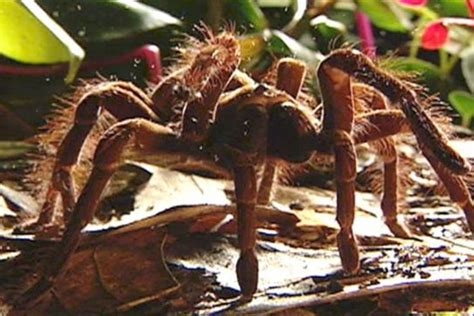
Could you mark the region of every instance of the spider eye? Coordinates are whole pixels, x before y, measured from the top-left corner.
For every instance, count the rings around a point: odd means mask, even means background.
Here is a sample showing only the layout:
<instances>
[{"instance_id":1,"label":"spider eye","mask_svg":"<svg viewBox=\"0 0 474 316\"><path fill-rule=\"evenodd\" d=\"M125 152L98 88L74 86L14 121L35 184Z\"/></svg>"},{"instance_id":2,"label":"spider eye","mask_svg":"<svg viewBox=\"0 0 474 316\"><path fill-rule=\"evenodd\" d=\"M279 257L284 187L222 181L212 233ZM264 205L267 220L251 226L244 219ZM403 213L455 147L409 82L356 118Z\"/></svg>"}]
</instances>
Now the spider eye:
<instances>
[{"instance_id":1,"label":"spider eye","mask_svg":"<svg viewBox=\"0 0 474 316\"><path fill-rule=\"evenodd\" d=\"M175 99L181 100L185 100L189 98L191 94L190 90L182 85L178 84L177 84L173 86L172 90L172 94Z\"/></svg>"}]
</instances>

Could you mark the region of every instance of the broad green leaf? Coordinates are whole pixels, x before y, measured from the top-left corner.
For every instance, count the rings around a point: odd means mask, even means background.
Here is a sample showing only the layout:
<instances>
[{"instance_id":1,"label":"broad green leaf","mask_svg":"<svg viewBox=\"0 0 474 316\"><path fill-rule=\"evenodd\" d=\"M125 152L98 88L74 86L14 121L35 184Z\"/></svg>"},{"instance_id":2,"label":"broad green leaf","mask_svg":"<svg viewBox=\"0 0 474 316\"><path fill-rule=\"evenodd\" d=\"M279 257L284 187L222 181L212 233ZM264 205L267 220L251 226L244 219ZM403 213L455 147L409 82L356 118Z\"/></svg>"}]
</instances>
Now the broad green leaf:
<instances>
[{"instance_id":1,"label":"broad green leaf","mask_svg":"<svg viewBox=\"0 0 474 316\"><path fill-rule=\"evenodd\" d=\"M338 47L342 45L345 41L345 36L347 32L345 25L339 22L328 18L324 15L320 15L310 21L311 31L312 36L321 52L327 54L330 50Z\"/></svg>"},{"instance_id":2,"label":"broad green leaf","mask_svg":"<svg viewBox=\"0 0 474 316\"><path fill-rule=\"evenodd\" d=\"M430 8L437 12L439 15L447 17L469 17L469 14L466 3L466 0L430 0L428 4Z\"/></svg>"},{"instance_id":3,"label":"broad green leaf","mask_svg":"<svg viewBox=\"0 0 474 316\"><path fill-rule=\"evenodd\" d=\"M472 93L474 93L474 48L470 48L470 49L463 53L462 57L461 66L462 72L465 79L467 85Z\"/></svg>"},{"instance_id":4,"label":"broad green leaf","mask_svg":"<svg viewBox=\"0 0 474 316\"><path fill-rule=\"evenodd\" d=\"M230 22L235 24L239 32L258 32L268 27L268 23L263 13L253 0L157 0L142 0L142 2L159 9L170 13L180 18L186 24L188 31L192 31L195 25L203 22L215 29L227 24Z\"/></svg>"},{"instance_id":5,"label":"broad green leaf","mask_svg":"<svg viewBox=\"0 0 474 316\"><path fill-rule=\"evenodd\" d=\"M327 15L329 19L337 21L345 25L345 27L349 30L351 30L355 28L355 15L353 11L349 9L336 7L329 11Z\"/></svg>"},{"instance_id":6,"label":"broad green leaf","mask_svg":"<svg viewBox=\"0 0 474 316\"><path fill-rule=\"evenodd\" d=\"M311 69L316 69L322 59L322 55L316 53L303 45L291 37L280 31L275 30L263 32L267 42L267 47L270 52L278 57L290 56L305 61Z\"/></svg>"},{"instance_id":7,"label":"broad green leaf","mask_svg":"<svg viewBox=\"0 0 474 316\"><path fill-rule=\"evenodd\" d=\"M19 62L33 64L47 64L63 62L70 62L70 67L66 80L71 81L78 69L81 61L84 56L84 52L80 46L33 1L3 0L0 9L0 54Z\"/></svg>"},{"instance_id":8,"label":"broad green leaf","mask_svg":"<svg viewBox=\"0 0 474 316\"><path fill-rule=\"evenodd\" d=\"M71 0L67 1L49 0L40 0L38 1L53 18L80 43L113 41L134 36L139 33L144 33L171 25L181 25L180 21L167 13L136 1L122 0L103 0L99 1L83 0Z\"/></svg>"},{"instance_id":9,"label":"broad green leaf","mask_svg":"<svg viewBox=\"0 0 474 316\"><path fill-rule=\"evenodd\" d=\"M308 0L256 0L256 2L265 14L265 15L269 22L270 28L275 29L279 29L287 32L292 29L304 18L305 12L308 6Z\"/></svg>"},{"instance_id":10,"label":"broad green leaf","mask_svg":"<svg viewBox=\"0 0 474 316\"><path fill-rule=\"evenodd\" d=\"M459 112L462 118L462 126L469 127L474 116L474 96L467 92L459 90L455 90L449 94L448 98L453 107Z\"/></svg>"},{"instance_id":11,"label":"broad green leaf","mask_svg":"<svg viewBox=\"0 0 474 316\"><path fill-rule=\"evenodd\" d=\"M262 31L268 27L268 23L263 13L253 0L227 0L225 4L225 12L224 17L230 21L234 21L238 26L245 25L249 26L247 31L258 32Z\"/></svg>"},{"instance_id":12,"label":"broad green leaf","mask_svg":"<svg viewBox=\"0 0 474 316\"><path fill-rule=\"evenodd\" d=\"M410 22L403 10L392 4L388 1L378 0L358 0L357 2L361 10L368 15L371 21L378 27L382 29L394 32L407 32L410 26Z\"/></svg>"},{"instance_id":13,"label":"broad green leaf","mask_svg":"<svg viewBox=\"0 0 474 316\"><path fill-rule=\"evenodd\" d=\"M442 76L441 70L438 66L426 61L417 58L401 57L389 59L386 66L393 70L410 73L414 74L418 76L422 79L422 83L428 86L433 93L438 92L446 85L445 81L441 80Z\"/></svg>"}]
</instances>

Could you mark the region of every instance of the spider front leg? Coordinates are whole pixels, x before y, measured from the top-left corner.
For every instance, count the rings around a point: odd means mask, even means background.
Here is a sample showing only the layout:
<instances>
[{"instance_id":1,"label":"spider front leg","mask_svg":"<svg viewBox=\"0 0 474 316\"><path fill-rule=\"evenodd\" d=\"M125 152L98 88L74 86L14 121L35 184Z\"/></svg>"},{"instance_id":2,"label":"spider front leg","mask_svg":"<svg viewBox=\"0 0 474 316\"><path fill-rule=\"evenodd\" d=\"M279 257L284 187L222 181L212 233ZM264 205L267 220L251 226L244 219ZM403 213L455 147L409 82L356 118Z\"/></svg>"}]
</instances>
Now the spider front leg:
<instances>
[{"instance_id":1,"label":"spider front leg","mask_svg":"<svg viewBox=\"0 0 474 316\"><path fill-rule=\"evenodd\" d=\"M35 285L25 292L15 303L16 308L28 308L52 287L58 276L65 272L69 260L79 244L81 231L92 219L99 203L101 195L109 180L120 164L120 159L128 144L134 141L134 148L141 151L151 150L156 151L165 151L176 150L180 142L170 129L144 119L131 119L116 124L110 128L100 140L95 153L93 162L94 166L86 184L79 198L60 244L54 250L49 263L41 277Z\"/></svg>"},{"instance_id":2,"label":"spider front leg","mask_svg":"<svg viewBox=\"0 0 474 316\"><path fill-rule=\"evenodd\" d=\"M340 231L337 236L337 242L343 268L349 273L353 273L359 270L359 253L357 243L352 228L355 212L355 190L356 168L356 156L354 142L351 135L354 118L354 107L352 97L351 79L348 75L338 69L322 64L319 69L318 73L321 91L323 97L324 111L323 131L320 135L326 135L333 140L335 159L335 170L337 197L337 215L336 219L340 226Z\"/></svg>"},{"instance_id":3,"label":"spider front leg","mask_svg":"<svg viewBox=\"0 0 474 316\"><path fill-rule=\"evenodd\" d=\"M306 65L302 62L292 58L283 58L278 61L277 68L277 75L276 88L287 93L291 96L296 99L303 85L306 74ZM278 165L276 160L267 159L263 172L262 178L260 182L258 193L258 204L264 205L269 204L271 197L271 193L273 184L278 175Z\"/></svg>"},{"instance_id":4,"label":"spider front leg","mask_svg":"<svg viewBox=\"0 0 474 316\"><path fill-rule=\"evenodd\" d=\"M382 159L384 167L383 174L383 192L381 204L381 208L383 212L385 223L390 230L395 236L407 239L410 235L406 227L399 221L397 216L398 212L399 177L398 172L398 156L395 139L392 137L386 137L371 142L371 146L376 150L378 156ZM359 107L359 111L367 111L365 104L371 109L386 111L388 107L386 98L379 92L375 89L366 85L356 83L352 85L355 103ZM374 131L368 131L369 120L364 121L367 112L363 112L366 114L361 117L356 116L352 136L356 142L359 133L361 134ZM403 118L402 113L399 114Z\"/></svg>"},{"instance_id":5,"label":"spider front leg","mask_svg":"<svg viewBox=\"0 0 474 316\"><path fill-rule=\"evenodd\" d=\"M268 106L260 103L254 103L251 95L248 99L238 99L234 102L221 106L218 110L209 141L223 158L232 167L234 180L236 204L237 210L236 214L238 242L240 253L236 268L237 278L242 294L240 299L244 302L249 301L257 290L258 278L258 263L255 251L256 239L256 218L255 209L257 202L257 171L264 163L267 154L268 128Z\"/></svg>"},{"instance_id":6,"label":"spider front leg","mask_svg":"<svg viewBox=\"0 0 474 316\"><path fill-rule=\"evenodd\" d=\"M139 117L151 119L156 119L156 115L151 110L149 106L151 102L141 90L131 84L123 82L107 82L96 85L83 96L79 102L75 111L74 124L68 132L59 147L56 155L56 159L50 184L47 193L46 199L43 205L38 219L36 225L43 226L52 223L58 199L60 195L63 206L63 220L67 223L75 203L74 182L71 172L78 159L83 145L89 133L96 122L102 108L108 111L119 120L135 117Z\"/></svg>"},{"instance_id":7,"label":"spider front leg","mask_svg":"<svg viewBox=\"0 0 474 316\"><path fill-rule=\"evenodd\" d=\"M257 186L255 166L252 164L241 163L237 162L234 167L234 176L238 229L237 229L240 254L236 268L238 282L241 288L242 301L247 301L251 300L252 296L257 290L258 278L258 262L255 251L256 239L256 221L255 208L257 201Z\"/></svg>"}]
</instances>

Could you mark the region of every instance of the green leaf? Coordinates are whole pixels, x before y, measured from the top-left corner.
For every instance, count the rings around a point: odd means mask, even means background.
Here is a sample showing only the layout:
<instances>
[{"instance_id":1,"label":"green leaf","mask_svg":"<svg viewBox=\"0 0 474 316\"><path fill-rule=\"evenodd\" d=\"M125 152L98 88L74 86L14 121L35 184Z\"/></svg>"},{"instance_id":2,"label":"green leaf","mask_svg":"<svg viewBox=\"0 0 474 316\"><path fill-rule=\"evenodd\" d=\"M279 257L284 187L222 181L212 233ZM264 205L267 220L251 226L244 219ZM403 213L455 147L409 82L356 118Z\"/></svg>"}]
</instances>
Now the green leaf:
<instances>
[{"instance_id":1,"label":"green leaf","mask_svg":"<svg viewBox=\"0 0 474 316\"><path fill-rule=\"evenodd\" d=\"M394 32L407 32L410 28L411 23L410 22L404 11L388 1L374 0L358 0L357 2L360 9L369 16L370 20L378 27L382 29Z\"/></svg>"},{"instance_id":2,"label":"green leaf","mask_svg":"<svg viewBox=\"0 0 474 316\"><path fill-rule=\"evenodd\" d=\"M463 53L462 57L461 66L462 72L465 79L467 85L472 93L474 93L474 48L469 49Z\"/></svg>"},{"instance_id":3,"label":"green leaf","mask_svg":"<svg viewBox=\"0 0 474 316\"><path fill-rule=\"evenodd\" d=\"M320 15L310 21L311 33L318 47L323 53L327 54L330 50L341 46L345 41L345 36L347 32L345 25L337 21L330 19L324 15Z\"/></svg>"},{"instance_id":4,"label":"green leaf","mask_svg":"<svg viewBox=\"0 0 474 316\"><path fill-rule=\"evenodd\" d=\"M270 24L270 28L275 29L279 29L287 33L297 26L303 19L305 15L305 12L308 7L308 0L255 0L264 13Z\"/></svg>"},{"instance_id":5,"label":"green leaf","mask_svg":"<svg viewBox=\"0 0 474 316\"><path fill-rule=\"evenodd\" d=\"M283 57L287 56L296 58L305 61L311 69L316 69L322 59L322 55L318 54L300 43L291 37L280 31L275 30L263 32L267 43L267 47L270 52L278 57Z\"/></svg>"},{"instance_id":6,"label":"green leaf","mask_svg":"<svg viewBox=\"0 0 474 316\"><path fill-rule=\"evenodd\" d=\"M238 26L245 25L248 27L247 31L258 32L262 31L268 27L268 23L263 13L253 0L227 0L225 6L225 12L224 17L230 21L234 21Z\"/></svg>"},{"instance_id":7,"label":"green leaf","mask_svg":"<svg viewBox=\"0 0 474 316\"><path fill-rule=\"evenodd\" d=\"M448 97L449 100L452 105L460 114L462 118L462 126L469 127L474 116L474 96L467 92L459 90L451 92Z\"/></svg>"},{"instance_id":8,"label":"green leaf","mask_svg":"<svg viewBox=\"0 0 474 316\"><path fill-rule=\"evenodd\" d=\"M253 0L157 0L141 0L146 4L165 11L178 17L185 23L188 31L192 31L195 25L203 21L214 29L218 28L229 23L235 23L239 32L245 33L261 31L267 27L268 23L263 13Z\"/></svg>"},{"instance_id":9,"label":"green leaf","mask_svg":"<svg viewBox=\"0 0 474 316\"><path fill-rule=\"evenodd\" d=\"M389 59L387 63L387 67L394 70L419 75L425 85L427 85L433 93L438 92L446 85L445 81L441 80L442 74L440 68L436 65L426 61L417 58L403 57L399 57L397 58Z\"/></svg>"},{"instance_id":10,"label":"green leaf","mask_svg":"<svg viewBox=\"0 0 474 316\"><path fill-rule=\"evenodd\" d=\"M51 16L69 32L80 43L113 41L135 36L140 33L144 33L171 25L180 25L181 21L166 13L149 6L136 1L122 0L105 1L77 0L62 1L54 0L39 0L39 2Z\"/></svg>"},{"instance_id":11,"label":"green leaf","mask_svg":"<svg viewBox=\"0 0 474 316\"><path fill-rule=\"evenodd\" d=\"M469 14L466 3L466 0L430 0L428 4L430 8L437 12L439 15L447 17L469 17Z\"/></svg>"},{"instance_id":12,"label":"green leaf","mask_svg":"<svg viewBox=\"0 0 474 316\"><path fill-rule=\"evenodd\" d=\"M0 54L22 63L39 64L49 64L63 62L69 62L70 68L65 81L72 81L84 56L84 52L80 46L33 1L3 0L0 12Z\"/></svg>"}]
</instances>

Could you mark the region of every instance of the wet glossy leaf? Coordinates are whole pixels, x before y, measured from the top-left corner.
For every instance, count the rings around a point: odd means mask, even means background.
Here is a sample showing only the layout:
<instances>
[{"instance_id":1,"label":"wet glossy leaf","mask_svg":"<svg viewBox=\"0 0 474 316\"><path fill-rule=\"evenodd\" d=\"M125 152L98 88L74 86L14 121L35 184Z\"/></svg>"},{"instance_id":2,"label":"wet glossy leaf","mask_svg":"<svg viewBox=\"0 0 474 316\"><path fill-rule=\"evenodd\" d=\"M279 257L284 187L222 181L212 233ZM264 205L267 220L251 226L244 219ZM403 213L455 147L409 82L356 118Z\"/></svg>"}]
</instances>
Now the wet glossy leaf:
<instances>
[{"instance_id":1,"label":"wet glossy leaf","mask_svg":"<svg viewBox=\"0 0 474 316\"><path fill-rule=\"evenodd\" d=\"M458 90L454 90L449 95L449 100L452 105L460 114L462 118L462 123L464 127L469 127L471 123L474 116L474 96L467 92Z\"/></svg>"},{"instance_id":2,"label":"wet glossy leaf","mask_svg":"<svg viewBox=\"0 0 474 316\"><path fill-rule=\"evenodd\" d=\"M279 57L290 56L300 59L306 62L310 67L314 70L321 60L322 56L311 50L300 43L293 38L278 30L273 30L265 34L267 41L269 51Z\"/></svg>"},{"instance_id":3,"label":"wet glossy leaf","mask_svg":"<svg viewBox=\"0 0 474 316\"><path fill-rule=\"evenodd\" d=\"M33 64L47 64L63 62L70 62L70 68L65 81L72 81L79 67L81 61L84 56L84 52L80 46L55 22L33 1L29 1L23 2L11 0L4 0L0 9L0 54L19 62Z\"/></svg>"},{"instance_id":4,"label":"wet glossy leaf","mask_svg":"<svg viewBox=\"0 0 474 316\"><path fill-rule=\"evenodd\" d=\"M435 11L442 16L449 16L468 17L469 15L468 9L466 5L467 0L429 0L429 7Z\"/></svg>"},{"instance_id":5,"label":"wet glossy leaf","mask_svg":"<svg viewBox=\"0 0 474 316\"><path fill-rule=\"evenodd\" d=\"M359 0L358 3L361 10L368 15L372 22L378 27L385 30L396 32L405 32L409 29L408 27L410 22L404 12L396 9L396 7L385 1L375 0Z\"/></svg>"},{"instance_id":6,"label":"wet glossy leaf","mask_svg":"<svg viewBox=\"0 0 474 316\"><path fill-rule=\"evenodd\" d=\"M256 2L264 13L270 24L270 28L275 29L283 29L285 30L290 29L293 27L303 19L305 11L307 7L307 0L257 0Z\"/></svg>"},{"instance_id":7,"label":"wet glossy leaf","mask_svg":"<svg viewBox=\"0 0 474 316\"><path fill-rule=\"evenodd\" d=\"M431 90L439 92L440 85L446 85L445 81L439 80L442 76L441 72L438 66L429 62L415 58L402 57L398 58L391 60L388 66L394 70L418 74L421 78L423 83L427 85Z\"/></svg>"},{"instance_id":8,"label":"wet glossy leaf","mask_svg":"<svg viewBox=\"0 0 474 316\"><path fill-rule=\"evenodd\" d=\"M224 0L220 1L208 0L202 0L198 1L192 0L143 0L142 2L159 9L168 12L173 15L182 19L188 30L192 31L195 25L199 23L204 22L214 28L218 28L224 24L231 22L235 24L240 32L251 32L260 31L264 29L268 26L268 22L259 7L251 0Z\"/></svg>"},{"instance_id":9,"label":"wet glossy leaf","mask_svg":"<svg viewBox=\"0 0 474 316\"><path fill-rule=\"evenodd\" d=\"M330 19L323 15L321 15L311 20L310 25L313 38L317 44L318 48L324 53L328 53L330 50L338 47L345 42L345 36L347 33L347 29L345 25L335 20Z\"/></svg>"},{"instance_id":10,"label":"wet glossy leaf","mask_svg":"<svg viewBox=\"0 0 474 316\"><path fill-rule=\"evenodd\" d=\"M245 31L250 32L257 32L262 31L268 27L268 23L263 13L253 0L227 0L225 4L224 13L225 18L230 21L234 21L239 28L243 26L248 29Z\"/></svg>"},{"instance_id":11,"label":"wet glossy leaf","mask_svg":"<svg viewBox=\"0 0 474 316\"><path fill-rule=\"evenodd\" d=\"M102 43L101 50L103 50L105 43L112 43L123 42L126 40L132 40L151 32L170 26L177 26L181 24L179 20L166 13L136 1L117 0L113 1L98 1L80 0L68 1L46 0L41 0L39 2L52 17L60 24L80 43L89 48L90 46L98 43ZM110 55L110 46L107 51ZM97 51L100 48L94 47Z\"/></svg>"}]
</instances>

